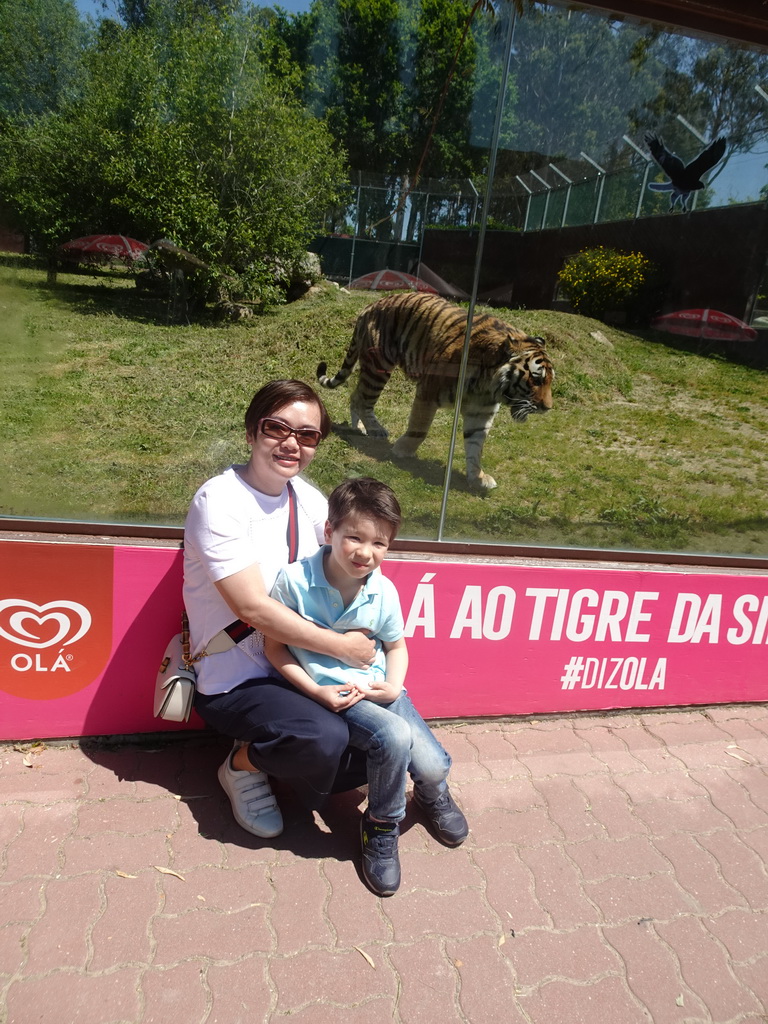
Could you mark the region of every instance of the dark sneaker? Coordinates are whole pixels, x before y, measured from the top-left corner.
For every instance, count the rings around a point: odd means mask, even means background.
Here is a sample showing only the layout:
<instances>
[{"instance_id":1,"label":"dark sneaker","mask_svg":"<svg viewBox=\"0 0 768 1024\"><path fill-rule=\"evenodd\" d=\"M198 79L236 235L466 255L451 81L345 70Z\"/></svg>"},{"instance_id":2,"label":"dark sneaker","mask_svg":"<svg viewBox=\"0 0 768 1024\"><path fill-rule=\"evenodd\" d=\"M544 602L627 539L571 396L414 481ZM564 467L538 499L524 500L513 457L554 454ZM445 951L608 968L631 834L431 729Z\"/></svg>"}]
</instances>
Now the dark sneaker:
<instances>
[{"instance_id":1,"label":"dark sneaker","mask_svg":"<svg viewBox=\"0 0 768 1024\"><path fill-rule=\"evenodd\" d=\"M394 894L399 888L401 877L398 849L399 828L397 824L374 822L364 815L361 819L362 871L366 882L377 895L386 896Z\"/></svg>"},{"instance_id":2,"label":"dark sneaker","mask_svg":"<svg viewBox=\"0 0 768 1024\"><path fill-rule=\"evenodd\" d=\"M458 846L466 839L469 829L465 816L452 797L447 788L444 793L434 801L427 801L415 789L413 795L416 803L425 813L432 831L440 841L449 846Z\"/></svg>"}]
</instances>

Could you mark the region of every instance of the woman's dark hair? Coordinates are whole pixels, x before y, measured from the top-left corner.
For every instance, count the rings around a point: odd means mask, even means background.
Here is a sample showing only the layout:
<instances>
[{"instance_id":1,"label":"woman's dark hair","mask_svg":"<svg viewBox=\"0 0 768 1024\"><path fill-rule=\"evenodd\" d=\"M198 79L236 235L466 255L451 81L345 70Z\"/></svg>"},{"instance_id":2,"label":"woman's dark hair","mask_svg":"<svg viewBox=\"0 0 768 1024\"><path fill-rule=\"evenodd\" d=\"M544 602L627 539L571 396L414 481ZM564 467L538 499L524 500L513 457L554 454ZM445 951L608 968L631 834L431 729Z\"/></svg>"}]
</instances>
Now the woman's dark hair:
<instances>
[{"instance_id":1,"label":"woman's dark hair","mask_svg":"<svg viewBox=\"0 0 768 1024\"><path fill-rule=\"evenodd\" d=\"M328 521L333 529L338 528L344 520L354 515L386 523L391 527L391 540L396 536L402 521L401 509L394 493L389 486L373 478L367 477L350 478L336 487L329 496Z\"/></svg>"},{"instance_id":2,"label":"woman's dark hair","mask_svg":"<svg viewBox=\"0 0 768 1024\"><path fill-rule=\"evenodd\" d=\"M313 388L301 381L294 379L273 380L262 387L253 397L244 417L246 431L253 436L256 432L258 423L262 418L272 416L278 409L296 402L303 402L316 405L320 413L320 430L323 438L327 437L331 427L330 417L322 401Z\"/></svg>"}]
</instances>

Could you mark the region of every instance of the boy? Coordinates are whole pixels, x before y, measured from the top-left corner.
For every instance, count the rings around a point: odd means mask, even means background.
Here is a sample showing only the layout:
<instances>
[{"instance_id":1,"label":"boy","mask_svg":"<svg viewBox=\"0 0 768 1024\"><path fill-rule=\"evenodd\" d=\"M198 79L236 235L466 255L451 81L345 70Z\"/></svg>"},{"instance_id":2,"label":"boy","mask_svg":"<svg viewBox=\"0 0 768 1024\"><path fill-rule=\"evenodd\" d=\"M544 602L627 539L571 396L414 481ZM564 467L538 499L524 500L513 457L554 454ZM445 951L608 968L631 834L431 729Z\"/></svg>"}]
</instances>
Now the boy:
<instances>
[{"instance_id":1,"label":"boy","mask_svg":"<svg viewBox=\"0 0 768 1024\"><path fill-rule=\"evenodd\" d=\"M278 576L271 595L313 622L339 631L366 630L377 642L375 663L368 670L353 670L327 656L266 640L265 653L276 669L298 689L341 715L348 725L351 745L366 752L369 794L367 810L362 819L363 876L378 895L392 895L401 883L398 850L399 824L405 814L406 774L414 780L414 799L425 812L434 833L445 845L458 846L469 834L466 820L451 796L446 783L451 760L414 707L403 688L408 662L402 614L395 586L378 569L401 523L401 512L396 497L388 486L371 478L358 478L345 481L331 493L324 535L326 546L310 557L289 565Z\"/></svg>"}]
</instances>

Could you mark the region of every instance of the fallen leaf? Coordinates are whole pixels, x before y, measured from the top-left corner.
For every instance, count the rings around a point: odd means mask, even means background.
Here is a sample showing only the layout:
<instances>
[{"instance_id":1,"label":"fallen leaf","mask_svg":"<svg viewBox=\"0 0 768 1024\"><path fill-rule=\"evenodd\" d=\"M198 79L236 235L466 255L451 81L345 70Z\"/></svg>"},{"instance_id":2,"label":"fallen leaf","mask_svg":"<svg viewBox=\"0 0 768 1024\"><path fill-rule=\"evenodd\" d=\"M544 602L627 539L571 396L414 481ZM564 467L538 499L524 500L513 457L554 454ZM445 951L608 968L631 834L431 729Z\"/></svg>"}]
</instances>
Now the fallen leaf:
<instances>
[{"instance_id":1,"label":"fallen leaf","mask_svg":"<svg viewBox=\"0 0 768 1024\"><path fill-rule=\"evenodd\" d=\"M197 895L197 899L204 902L206 901L204 896L199 894Z\"/></svg>"},{"instance_id":2,"label":"fallen leaf","mask_svg":"<svg viewBox=\"0 0 768 1024\"><path fill-rule=\"evenodd\" d=\"M131 879L137 878L137 876L132 874L127 873L119 870L114 871L119 877Z\"/></svg>"},{"instance_id":3,"label":"fallen leaf","mask_svg":"<svg viewBox=\"0 0 768 1024\"><path fill-rule=\"evenodd\" d=\"M175 871L171 869L162 866L154 865L155 869L164 874L171 875L176 877L185 882L185 879L182 875Z\"/></svg>"},{"instance_id":4,"label":"fallen leaf","mask_svg":"<svg viewBox=\"0 0 768 1024\"><path fill-rule=\"evenodd\" d=\"M463 961L459 960L455 960L453 961L455 968L459 968L463 966Z\"/></svg>"},{"instance_id":5,"label":"fallen leaf","mask_svg":"<svg viewBox=\"0 0 768 1024\"><path fill-rule=\"evenodd\" d=\"M746 764L753 764L749 759L745 758L740 755L729 750L725 750L726 753L733 758L737 759Z\"/></svg>"},{"instance_id":6,"label":"fallen leaf","mask_svg":"<svg viewBox=\"0 0 768 1024\"><path fill-rule=\"evenodd\" d=\"M501 946L505 944L506 940L506 936L502 933L500 937L498 942L498 946Z\"/></svg>"},{"instance_id":7,"label":"fallen leaf","mask_svg":"<svg viewBox=\"0 0 768 1024\"><path fill-rule=\"evenodd\" d=\"M362 949L358 946L353 946L363 957L374 970L375 968L375 964L372 958Z\"/></svg>"},{"instance_id":8,"label":"fallen leaf","mask_svg":"<svg viewBox=\"0 0 768 1024\"><path fill-rule=\"evenodd\" d=\"M24 766L29 767L33 767L33 762L26 756L25 755L22 762Z\"/></svg>"},{"instance_id":9,"label":"fallen leaf","mask_svg":"<svg viewBox=\"0 0 768 1024\"><path fill-rule=\"evenodd\" d=\"M681 1007L684 1006L684 998L683 994L680 994L676 999L675 1001L676 1005Z\"/></svg>"}]
</instances>

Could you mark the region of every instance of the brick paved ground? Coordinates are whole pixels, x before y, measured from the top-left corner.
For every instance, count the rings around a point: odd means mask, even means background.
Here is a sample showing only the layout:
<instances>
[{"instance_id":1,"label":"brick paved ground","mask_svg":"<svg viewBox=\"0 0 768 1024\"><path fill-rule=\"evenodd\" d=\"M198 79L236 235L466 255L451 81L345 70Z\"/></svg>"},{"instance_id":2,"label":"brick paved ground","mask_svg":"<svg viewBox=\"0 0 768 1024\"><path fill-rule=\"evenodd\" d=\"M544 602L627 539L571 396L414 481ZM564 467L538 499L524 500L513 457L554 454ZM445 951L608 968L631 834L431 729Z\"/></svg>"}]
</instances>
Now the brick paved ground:
<instances>
[{"instance_id":1,"label":"brick paved ground","mask_svg":"<svg viewBox=\"0 0 768 1024\"><path fill-rule=\"evenodd\" d=\"M357 867L358 792L336 797L322 820L311 820L287 794L281 794L287 829L275 842L259 842L234 826L214 773L227 748L208 736L187 738L161 747L82 750L72 746L0 750L0 1020L5 1024L168 1024L273 1024L290 1019L293 1024L452 1024L766 1024L768 1017L768 705L445 724L436 730L454 757L454 788L470 819L473 834L457 851L439 847L410 810L401 846L405 882L396 897L378 900L361 884Z\"/></svg>"}]
</instances>

